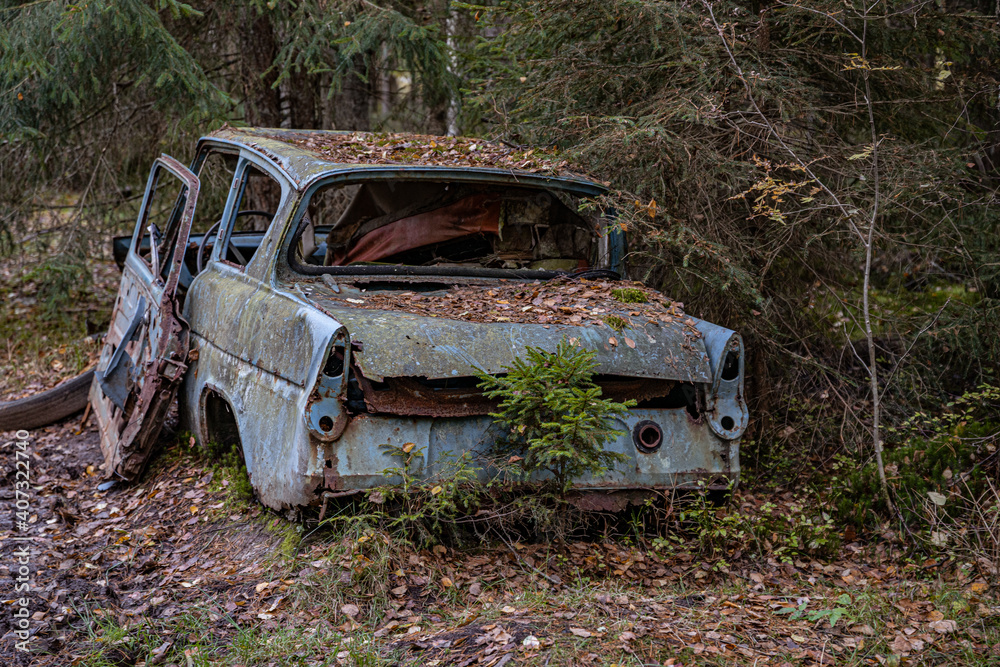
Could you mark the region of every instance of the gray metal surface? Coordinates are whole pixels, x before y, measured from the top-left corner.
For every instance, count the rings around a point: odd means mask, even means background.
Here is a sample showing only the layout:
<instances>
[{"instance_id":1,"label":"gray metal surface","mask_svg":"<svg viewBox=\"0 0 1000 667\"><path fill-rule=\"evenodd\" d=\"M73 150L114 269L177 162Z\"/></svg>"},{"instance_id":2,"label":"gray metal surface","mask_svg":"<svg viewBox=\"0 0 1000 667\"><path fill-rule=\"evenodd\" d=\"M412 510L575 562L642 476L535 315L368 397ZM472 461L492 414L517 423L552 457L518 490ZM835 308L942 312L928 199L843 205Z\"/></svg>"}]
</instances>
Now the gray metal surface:
<instances>
[{"instance_id":1,"label":"gray metal surface","mask_svg":"<svg viewBox=\"0 0 1000 667\"><path fill-rule=\"evenodd\" d=\"M330 489L370 488L399 481L385 475L384 471L401 465L383 445L403 446L411 442L424 455L416 459L410 471L418 478L432 479L443 472L453 458L470 451L484 481L498 473L490 464L490 449L501 432L489 417L442 418L360 415L351 420L340 439L332 445L332 472L326 476ZM617 420L615 426L623 432L618 438L606 445L605 449L623 454L629 458L599 480L585 477L574 480L574 487L582 490L640 488L665 488L739 475L738 445L716 437L684 410L633 409L626 419ZM630 434L637 423L649 419L660 425L664 434L664 444L658 451L648 454L637 451ZM535 476L535 480L546 479L546 473Z\"/></svg>"},{"instance_id":2,"label":"gray metal surface","mask_svg":"<svg viewBox=\"0 0 1000 667\"><path fill-rule=\"evenodd\" d=\"M473 376L477 368L492 375L501 372L523 353L526 345L552 352L562 339L577 338L583 347L595 351L599 374L711 383L712 377L704 345L696 331L678 322L673 324L649 323L639 330L625 329L623 333L636 343L634 347L610 344L608 339L616 333L605 327L528 324L499 322L489 323L470 322L443 317L427 317L399 311L384 311L355 308L346 299L357 295L336 294L320 280L309 284L309 300L348 329L353 342L363 342L363 350L354 355L354 360L366 378L379 381L386 377L421 377L432 379Z\"/></svg>"}]
</instances>

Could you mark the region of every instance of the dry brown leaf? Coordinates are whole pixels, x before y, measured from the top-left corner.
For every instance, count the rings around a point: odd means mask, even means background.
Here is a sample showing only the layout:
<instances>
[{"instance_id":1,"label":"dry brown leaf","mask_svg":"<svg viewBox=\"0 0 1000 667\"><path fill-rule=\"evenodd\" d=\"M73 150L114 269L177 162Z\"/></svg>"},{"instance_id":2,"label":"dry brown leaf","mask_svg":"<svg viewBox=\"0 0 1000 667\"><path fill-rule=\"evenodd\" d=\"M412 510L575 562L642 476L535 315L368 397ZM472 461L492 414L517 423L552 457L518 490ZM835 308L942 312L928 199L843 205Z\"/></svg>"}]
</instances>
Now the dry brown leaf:
<instances>
[{"instance_id":1,"label":"dry brown leaf","mask_svg":"<svg viewBox=\"0 0 1000 667\"><path fill-rule=\"evenodd\" d=\"M957 623L953 620L940 620L938 621L933 621L929 623L929 627L939 634L947 634L956 632L958 628Z\"/></svg>"},{"instance_id":2,"label":"dry brown leaf","mask_svg":"<svg viewBox=\"0 0 1000 667\"><path fill-rule=\"evenodd\" d=\"M897 635L890 645L890 647L894 653L900 654L909 652L912 648L910 642L902 635Z\"/></svg>"}]
</instances>

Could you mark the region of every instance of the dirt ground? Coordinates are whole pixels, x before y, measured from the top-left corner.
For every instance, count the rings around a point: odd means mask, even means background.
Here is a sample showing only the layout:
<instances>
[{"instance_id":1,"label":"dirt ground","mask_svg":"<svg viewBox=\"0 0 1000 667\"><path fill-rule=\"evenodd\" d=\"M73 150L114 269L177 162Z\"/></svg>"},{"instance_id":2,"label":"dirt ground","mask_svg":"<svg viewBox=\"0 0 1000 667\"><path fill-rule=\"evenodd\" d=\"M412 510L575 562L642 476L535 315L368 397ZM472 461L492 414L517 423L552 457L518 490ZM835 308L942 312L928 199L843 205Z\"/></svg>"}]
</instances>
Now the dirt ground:
<instances>
[{"instance_id":1,"label":"dirt ground","mask_svg":"<svg viewBox=\"0 0 1000 667\"><path fill-rule=\"evenodd\" d=\"M15 496L17 438L2 433L0 501L0 665L485 665L801 665L1000 664L1000 607L986 583L952 564L902 558L887 539L845 541L832 558L752 558L732 551L710 558L678 536L672 549L640 536L538 544L496 542L416 550L391 534L345 517L336 529L303 528L237 495L238 478L167 428L158 454L140 484L101 490L99 439L93 425L81 429L79 414L65 423L32 432L24 447L31 473L28 517L18 517ZM16 552L22 536L30 536L29 653L17 650ZM747 493L732 503L750 509L759 499Z\"/></svg>"}]
</instances>

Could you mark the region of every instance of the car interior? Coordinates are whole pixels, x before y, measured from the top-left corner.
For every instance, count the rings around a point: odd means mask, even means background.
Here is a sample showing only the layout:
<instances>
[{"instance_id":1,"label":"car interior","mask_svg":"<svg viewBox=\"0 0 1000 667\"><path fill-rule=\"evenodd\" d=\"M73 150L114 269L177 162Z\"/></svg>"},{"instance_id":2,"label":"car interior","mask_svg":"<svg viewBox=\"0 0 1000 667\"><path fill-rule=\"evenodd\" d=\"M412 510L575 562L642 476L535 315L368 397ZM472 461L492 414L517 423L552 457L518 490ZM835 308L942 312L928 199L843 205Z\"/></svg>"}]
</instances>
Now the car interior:
<instances>
[{"instance_id":1,"label":"car interior","mask_svg":"<svg viewBox=\"0 0 1000 667\"><path fill-rule=\"evenodd\" d=\"M575 213L576 202L548 191L522 188L420 181L373 181L356 186L320 188L311 198L296 240L298 261L315 266L338 267L373 265L395 265L429 267L464 267L574 271L600 265L597 221Z\"/></svg>"}]
</instances>

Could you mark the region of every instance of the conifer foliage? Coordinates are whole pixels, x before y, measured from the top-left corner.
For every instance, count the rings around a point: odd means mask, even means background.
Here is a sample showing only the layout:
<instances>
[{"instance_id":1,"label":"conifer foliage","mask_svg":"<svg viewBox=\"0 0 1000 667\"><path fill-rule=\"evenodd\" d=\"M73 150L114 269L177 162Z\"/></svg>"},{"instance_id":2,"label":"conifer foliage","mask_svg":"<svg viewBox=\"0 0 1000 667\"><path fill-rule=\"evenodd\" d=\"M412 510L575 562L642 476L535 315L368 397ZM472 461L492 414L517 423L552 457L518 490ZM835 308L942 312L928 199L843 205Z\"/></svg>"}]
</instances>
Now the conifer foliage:
<instances>
[{"instance_id":1,"label":"conifer foliage","mask_svg":"<svg viewBox=\"0 0 1000 667\"><path fill-rule=\"evenodd\" d=\"M863 413L868 346L864 338L863 296L870 297L875 362L885 369L889 418L904 419L913 403L929 395L944 396L994 377L1000 346L991 331L1000 323L1000 275L995 258L1000 251L1000 113L995 92L1000 88L1000 18L993 3L961 0L920 6L901 2L778 2L582 0L528 0L477 6L482 31L472 109L486 126L512 143L558 145L597 175L612 176L620 194L609 203L631 228L631 265L638 276L688 304L692 312L739 330L748 338L754 414L771 415L775 392L819 397L848 419L838 438L861 441L867 428L849 417ZM864 242L871 231L871 281L864 281ZM839 399L831 398L830 386L846 382Z\"/></svg>"},{"instance_id":2,"label":"conifer foliage","mask_svg":"<svg viewBox=\"0 0 1000 667\"><path fill-rule=\"evenodd\" d=\"M613 419L626 415L635 402L631 400L621 403L601 397L603 390L592 381L596 366L595 353L563 339L552 354L536 347L527 347L523 358L518 358L505 374L494 376L481 372L477 374L487 397L500 400L497 412L490 415L508 431L508 443L506 451L518 458L525 473L549 472L560 493L568 491L574 479L586 475L599 477L628 457L604 448L607 443L621 435L622 431L614 428Z\"/></svg>"}]
</instances>

